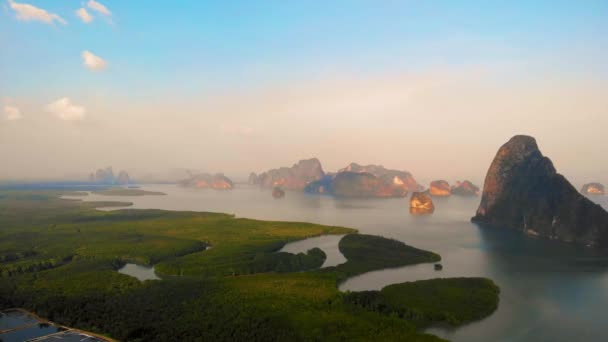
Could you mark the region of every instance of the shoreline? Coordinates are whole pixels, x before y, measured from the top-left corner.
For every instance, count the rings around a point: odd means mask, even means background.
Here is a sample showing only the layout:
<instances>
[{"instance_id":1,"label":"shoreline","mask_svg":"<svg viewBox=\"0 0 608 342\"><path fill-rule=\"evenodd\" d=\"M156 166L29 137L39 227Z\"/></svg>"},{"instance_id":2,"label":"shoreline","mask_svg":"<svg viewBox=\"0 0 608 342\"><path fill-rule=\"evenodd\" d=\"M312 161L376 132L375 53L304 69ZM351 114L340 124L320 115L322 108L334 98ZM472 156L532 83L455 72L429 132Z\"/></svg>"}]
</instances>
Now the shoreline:
<instances>
[{"instance_id":1,"label":"shoreline","mask_svg":"<svg viewBox=\"0 0 608 342\"><path fill-rule=\"evenodd\" d=\"M40 316L33 312L23 308L8 308L0 310L0 312L4 313L12 311L17 311L30 316L37 320L37 322L32 324L20 326L10 329L0 331L0 334L4 334L13 332L29 328L35 326L39 324L47 324L52 325L58 328L64 330L50 334L38 337L31 339L31 341L37 341L41 339L60 334L70 331L73 331L85 335L89 335L96 338L100 339L105 342L119 342L119 341L103 335L80 329L66 326L49 320Z\"/></svg>"}]
</instances>

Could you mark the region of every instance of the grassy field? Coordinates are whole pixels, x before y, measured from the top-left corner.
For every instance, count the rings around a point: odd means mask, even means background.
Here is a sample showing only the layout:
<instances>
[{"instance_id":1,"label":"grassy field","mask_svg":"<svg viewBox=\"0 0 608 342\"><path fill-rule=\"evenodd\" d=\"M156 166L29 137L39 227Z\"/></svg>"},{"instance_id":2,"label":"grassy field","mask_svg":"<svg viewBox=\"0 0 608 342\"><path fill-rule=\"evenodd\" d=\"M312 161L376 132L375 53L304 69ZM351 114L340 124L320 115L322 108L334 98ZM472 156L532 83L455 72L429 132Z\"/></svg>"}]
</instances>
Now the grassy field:
<instances>
[{"instance_id":1,"label":"grassy field","mask_svg":"<svg viewBox=\"0 0 608 342\"><path fill-rule=\"evenodd\" d=\"M465 281L437 280L438 285L415 282L423 288L415 290L408 287L403 296L389 287L382 290L382 300L392 304L395 312L407 310L424 313L423 319L379 311L359 303L351 293L339 293L337 283L348 276L373 270L439 260L439 255L380 237L356 234L353 229L304 223L263 221L236 218L225 214L152 210L121 210L109 212L94 210L93 206L125 205L125 203L94 203L62 200L59 192L14 192L0 192L0 307L23 307L59 323L111 336L119 340L142 341L227 340L280 341L359 341L371 340L438 341L436 337L422 333L419 329L434 322L460 323L486 316L495 309L499 294L491 281L478 284L475 291L470 291L471 284ZM337 267L318 270L326 255L318 248L296 255L277 251L287 242L322 234L348 234L340 243L340 249L349 261ZM115 271L127 261L154 265L164 280L142 282ZM410 296L429 299L414 300Z\"/></svg>"}]
</instances>

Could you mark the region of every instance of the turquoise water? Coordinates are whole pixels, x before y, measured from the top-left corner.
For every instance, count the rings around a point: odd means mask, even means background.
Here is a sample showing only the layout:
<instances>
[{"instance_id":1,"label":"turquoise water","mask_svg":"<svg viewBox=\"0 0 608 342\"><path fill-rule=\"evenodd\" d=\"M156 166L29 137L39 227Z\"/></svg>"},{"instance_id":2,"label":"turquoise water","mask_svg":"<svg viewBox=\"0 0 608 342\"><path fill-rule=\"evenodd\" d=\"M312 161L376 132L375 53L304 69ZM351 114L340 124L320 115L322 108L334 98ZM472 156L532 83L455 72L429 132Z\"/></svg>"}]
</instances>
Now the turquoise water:
<instances>
[{"instance_id":1,"label":"turquoise water","mask_svg":"<svg viewBox=\"0 0 608 342\"><path fill-rule=\"evenodd\" d=\"M456 341L569 341L574 340L603 341L608 339L604 315L608 302L608 258L588 249L532 237L508 230L480 228L468 221L477 208L479 198L464 198L454 197L435 200L436 209L434 215L419 217L409 215L407 199L335 199L330 197L289 192L280 201L273 198L270 191L247 186L239 186L231 191L221 191L186 189L170 185L144 186L143 190L162 191L169 196L115 197L89 195L84 200L114 200L134 202L134 208L226 212L242 217L277 220L304 221L357 228L363 233L374 234L397 239L414 246L438 252L442 257L443 271L435 271L430 264L371 272L348 280L340 286L341 290L379 289L388 284L440 277L465 276L482 276L492 278L501 288L499 309L489 318L455 329L430 328L429 332ZM314 247L315 243L301 243L289 251L297 252ZM335 247L320 238L317 244L325 250ZM606 197L598 197L593 199L607 205ZM339 257L334 255L331 262L337 262Z\"/></svg>"}]
</instances>

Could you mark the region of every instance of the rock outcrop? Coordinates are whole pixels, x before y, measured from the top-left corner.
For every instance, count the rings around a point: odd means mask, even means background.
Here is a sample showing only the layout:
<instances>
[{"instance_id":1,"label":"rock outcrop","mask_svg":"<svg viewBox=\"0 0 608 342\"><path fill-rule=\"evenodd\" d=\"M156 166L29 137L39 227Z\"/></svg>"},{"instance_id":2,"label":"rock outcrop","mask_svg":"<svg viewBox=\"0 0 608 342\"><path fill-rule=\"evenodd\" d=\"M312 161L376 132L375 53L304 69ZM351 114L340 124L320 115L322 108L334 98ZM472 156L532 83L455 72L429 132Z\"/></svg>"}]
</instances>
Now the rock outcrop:
<instances>
[{"instance_id":1,"label":"rock outcrop","mask_svg":"<svg viewBox=\"0 0 608 342\"><path fill-rule=\"evenodd\" d=\"M116 183L120 185L126 185L130 184L131 181L129 175L126 171L122 170L124 171L120 171L117 178L116 179Z\"/></svg>"},{"instance_id":2,"label":"rock outcrop","mask_svg":"<svg viewBox=\"0 0 608 342\"><path fill-rule=\"evenodd\" d=\"M311 193L329 194L341 197L405 197L411 191L416 191L422 189L409 172L403 171L385 169L383 166L373 165L362 166L353 162L350 165L340 170L335 174L329 174L322 178L307 185L305 191Z\"/></svg>"},{"instance_id":3,"label":"rock outcrop","mask_svg":"<svg viewBox=\"0 0 608 342\"><path fill-rule=\"evenodd\" d=\"M260 174L254 178L250 176L250 180L263 187L272 188L276 186L280 186L285 189L294 190L302 190L310 183L318 180L325 176L323 169L319 160L315 158L305 160L301 160L291 167L282 167L278 169L273 169Z\"/></svg>"},{"instance_id":4,"label":"rock outcrop","mask_svg":"<svg viewBox=\"0 0 608 342\"><path fill-rule=\"evenodd\" d=\"M257 185L258 183L258 177L256 173L252 172L249 175L248 180L248 184L253 185Z\"/></svg>"},{"instance_id":5,"label":"rock outcrop","mask_svg":"<svg viewBox=\"0 0 608 342\"><path fill-rule=\"evenodd\" d=\"M346 167L338 171L338 173L343 172L368 173L380 178L384 184L389 185L393 188L401 189L405 196L409 191L419 191L423 189L423 187L417 183L413 176L410 172L397 170L387 169L381 165L374 165L372 164L364 166L356 163L351 163Z\"/></svg>"},{"instance_id":6,"label":"rock outcrop","mask_svg":"<svg viewBox=\"0 0 608 342\"><path fill-rule=\"evenodd\" d=\"M99 169L95 172L89 175L89 181L92 183L96 183L106 185L127 185L131 183L131 180L128 173L122 169L116 177L111 166L103 169Z\"/></svg>"},{"instance_id":7,"label":"rock outcrop","mask_svg":"<svg viewBox=\"0 0 608 342\"><path fill-rule=\"evenodd\" d=\"M605 189L604 185L600 183L595 182L593 183L584 184L581 190L581 193L589 195L604 195L605 193Z\"/></svg>"},{"instance_id":8,"label":"rock outcrop","mask_svg":"<svg viewBox=\"0 0 608 342\"><path fill-rule=\"evenodd\" d=\"M220 173L214 175L206 173L199 174L193 175L189 178L178 182L179 185L186 187L201 189L231 190L234 186L233 182L227 177Z\"/></svg>"},{"instance_id":9,"label":"rock outcrop","mask_svg":"<svg viewBox=\"0 0 608 342\"><path fill-rule=\"evenodd\" d=\"M444 180L438 180L430 182L429 193L431 196L442 197L446 197L451 195L451 190L450 186L448 182Z\"/></svg>"},{"instance_id":10,"label":"rock outcrop","mask_svg":"<svg viewBox=\"0 0 608 342\"><path fill-rule=\"evenodd\" d=\"M480 205L472 221L484 225L490 225L520 230L530 234L602 248L608 247L608 212L579 193L561 174L557 173L550 159L542 155L534 138L520 135L512 138L499 149L487 173Z\"/></svg>"},{"instance_id":11,"label":"rock outcrop","mask_svg":"<svg viewBox=\"0 0 608 342\"><path fill-rule=\"evenodd\" d=\"M464 182L457 181L455 185L451 187L451 191L452 195L461 196L478 196L479 194L479 187L478 187L471 182L467 180L463 181Z\"/></svg>"},{"instance_id":12,"label":"rock outcrop","mask_svg":"<svg viewBox=\"0 0 608 342\"><path fill-rule=\"evenodd\" d=\"M410 213L414 215L419 215L432 214L435 208L431 197L428 192L413 192L410 198Z\"/></svg>"},{"instance_id":13,"label":"rock outcrop","mask_svg":"<svg viewBox=\"0 0 608 342\"><path fill-rule=\"evenodd\" d=\"M107 184L114 184L114 174L112 168L113 167L108 167L104 169L99 169L95 172L90 174L89 179L89 181L96 183Z\"/></svg>"},{"instance_id":14,"label":"rock outcrop","mask_svg":"<svg viewBox=\"0 0 608 342\"><path fill-rule=\"evenodd\" d=\"M379 178L372 174L368 173L344 172L340 172L333 177L331 185L329 188L332 194L339 197L377 197L375 196L385 197L389 195L388 193L389 189L385 188L383 190L383 185Z\"/></svg>"},{"instance_id":15,"label":"rock outcrop","mask_svg":"<svg viewBox=\"0 0 608 342\"><path fill-rule=\"evenodd\" d=\"M285 191L280 187L278 186L273 188L272 195L275 198L281 198L285 196Z\"/></svg>"}]
</instances>

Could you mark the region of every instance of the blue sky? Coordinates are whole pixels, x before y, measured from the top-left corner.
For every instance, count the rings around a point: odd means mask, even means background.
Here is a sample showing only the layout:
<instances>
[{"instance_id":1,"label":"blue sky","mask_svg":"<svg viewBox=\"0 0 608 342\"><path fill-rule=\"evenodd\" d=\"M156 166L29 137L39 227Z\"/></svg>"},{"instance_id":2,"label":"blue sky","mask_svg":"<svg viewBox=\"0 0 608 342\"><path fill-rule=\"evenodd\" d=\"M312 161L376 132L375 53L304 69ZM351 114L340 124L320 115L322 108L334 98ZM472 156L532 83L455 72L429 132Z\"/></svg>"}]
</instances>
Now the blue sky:
<instances>
[{"instance_id":1,"label":"blue sky","mask_svg":"<svg viewBox=\"0 0 608 342\"><path fill-rule=\"evenodd\" d=\"M522 131L539 136L573 174L583 177L587 169L576 165L579 148L589 149L589 167L596 175L608 169L596 160L608 150L606 143L597 146L585 127L598 133L608 131L607 104L600 93L608 82L608 1L169 1L99 0L61 0L0 0L0 95L6 120L0 120L0 156L15 156L13 145L21 149L24 161L6 174L15 174L30 160L43 159L37 152L45 141L56 140L55 157L83 168L121 163L131 168L152 166L157 135L165 135L164 145L155 148L171 155L171 167L189 166L240 173L291 163L295 158L324 155L333 169L348 163L342 149L358 149L362 153L353 161L387 163L404 169L425 160L424 153L402 157L377 152L408 146L425 133L417 128L436 123L479 130L487 147L475 147L478 159L471 157L471 166L453 171L461 176L481 168L501 141ZM126 152L97 156L102 160L72 160L78 149L105 149L97 141L110 135ZM448 136L434 147L459 150L475 145L474 135ZM579 126L577 147L564 146L558 130ZM216 153L192 162L191 152L206 146L220 146ZM85 67L82 55L89 50L105 67ZM401 115L409 124L404 135L390 122ZM288 137L281 133L297 121L303 130ZM124 128L127 124L140 126L146 131L134 137ZM94 20L86 24L75 13L82 6ZM225 155L251 155L252 150L265 154L245 161ZM195 144L181 154L172 153L169 148ZM503 122L490 132L483 132L489 123ZM39 11L26 19L20 11L32 11L33 6ZM369 152L360 144L363 138L372 141ZM129 157L140 153L142 164L134 164ZM325 123L322 130L303 120ZM435 164L420 171L432 175ZM95 9L95 4L108 8L105 14ZM309 139L318 139L318 145L310 146ZM460 139L462 146L448 140Z\"/></svg>"},{"instance_id":2,"label":"blue sky","mask_svg":"<svg viewBox=\"0 0 608 342\"><path fill-rule=\"evenodd\" d=\"M384 1L183 1L143 3L136 1L102 1L112 12L112 24L100 17L89 24L82 23L73 12L82 5L80 1L30 1L26 2L57 14L69 22L65 25L18 21L6 1L0 22L1 39L5 47L0 62L0 71L12 90L1 88L5 92L15 91L22 95L50 81L59 89L68 91L70 87L109 87L119 89L135 86L147 88L161 82L179 82L205 88L223 86L230 87L272 79L317 75L338 70L365 72L395 68L419 68L439 63L456 64L481 63L522 58L557 63L556 55L568 53L570 59L593 64L584 66L606 72L601 59L589 57L591 50L606 51L608 1ZM90 50L108 61L111 67L103 77L91 77L85 70L77 68L82 50ZM572 69L584 67L571 64Z\"/></svg>"}]
</instances>

